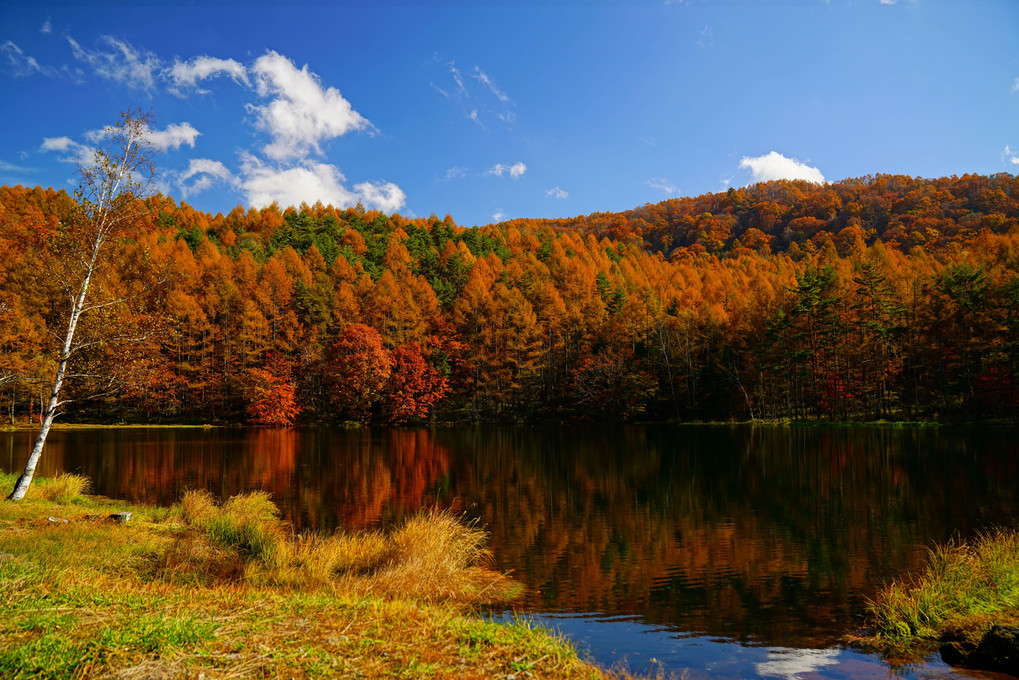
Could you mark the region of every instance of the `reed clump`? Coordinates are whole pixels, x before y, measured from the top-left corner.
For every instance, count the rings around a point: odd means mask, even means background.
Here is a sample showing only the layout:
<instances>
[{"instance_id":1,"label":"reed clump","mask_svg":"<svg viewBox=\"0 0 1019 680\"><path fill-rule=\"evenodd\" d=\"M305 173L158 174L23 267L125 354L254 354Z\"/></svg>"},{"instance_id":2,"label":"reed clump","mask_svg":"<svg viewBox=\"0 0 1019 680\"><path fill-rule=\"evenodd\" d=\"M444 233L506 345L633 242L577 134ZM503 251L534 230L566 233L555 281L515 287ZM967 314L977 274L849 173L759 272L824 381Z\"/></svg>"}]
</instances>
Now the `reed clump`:
<instances>
[{"instance_id":1,"label":"reed clump","mask_svg":"<svg viewBox=\"0 0 1019 680\"><path fill-rule=\"evenodd\" d=\"M994 624L1013 621L1019 609L1019 530L994 530L983 533L971 542L953 541L930 550L926 570L910 578L894 582L885 587L867 607L878 641L898 646L937 640L953 630L956 636L960 630L974 629L973 634L981 633Z\"/></svg>"}]
</instances>

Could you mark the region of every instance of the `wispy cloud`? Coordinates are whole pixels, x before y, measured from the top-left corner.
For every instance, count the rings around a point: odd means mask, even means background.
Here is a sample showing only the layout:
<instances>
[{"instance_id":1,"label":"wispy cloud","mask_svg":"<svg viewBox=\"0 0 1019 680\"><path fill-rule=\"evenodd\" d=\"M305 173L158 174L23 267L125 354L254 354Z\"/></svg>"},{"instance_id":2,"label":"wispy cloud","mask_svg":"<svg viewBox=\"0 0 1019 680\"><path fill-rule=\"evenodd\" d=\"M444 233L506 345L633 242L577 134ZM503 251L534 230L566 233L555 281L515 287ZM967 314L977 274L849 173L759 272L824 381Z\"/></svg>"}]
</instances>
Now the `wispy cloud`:
<instances>
[{"instance_id":1,"label":"wispy cloud","mask_svg":"<svg viewBox=\"0 0 1019 680\"><path fill-rule=\"evenodd\" d=\"M77 60L90 67L96 75L122 84L132 89L142 90L150 93L155 89L157 77L162 69L161 61L154 53L137 49L125 41L121 41L111 36L103 36L100 40L100 46L92 50L86 49L71 37L66 37Z\"/></svg>"},{"instance_id":2,"label":"wispy cloud","mask_svg":"<svg viewBox=\"0 0 1019 680\"><path fill-rule=\"evenodd\" d=\"M569 194L558 186L554 187L554 188L546 190L545 194L555 199L564 200L568 198Z\"/></svg>"},{"instance_id":3,"label":"wispy cloud","mask_svg":"<svg viewBox=\"0 0 1019 680\"><path fill-rule=\"evenodd\" d=\"M524 175L528 167L522 162L517 162L511 165L507 165L500 163L497 164L488 170L486 174L498 176L500 177L506 174L514 179L518 179Z\"/></svg>"},{"instance_id":4,"label":"wispy cloud","mask_svg":"<svg viewBox=\"0 0 1019 680\"><path fill-rule=\"evenodd\" d=\"M492 215L492 219L494 222L498 222L502 221L507 217L501 210L496 212Z\"/></svg>"},{"instance_id":5,"label":"wispy cloud","mask_svg":"<svg viewBox=\"0 0 1019 680\"><path fill-rule=\"evenodd\" d=\"M645 183L650 187L667 195L678 195L679 189L665 178L654 178L646 181Z\"/></svg>"},{"instance_id":6,"label":"wispy cloud","mask_svg":"<svg viewBox=\"0 0 1019 680\"><path fill-rule=\"evenodd\" d=\"M754 182L761 182L780 179L800 179L823 184L825 179L822 173L816 168L792 158L788 158L774 151L758 157L743 157L739 163L739 167L750 171Z\"/></svg>"},{"instance_id":7,"label":"wispy cloud","mask_svg":"<svg viewBox=\"0 0 1019 680\"><path fill-rule=\"evenodd\" d=\"M452 105L460 108L462 116L486 130L497 120L509 127L516 125L517 117L512 98L497 83L492 75L476 64L471 71L461 70L454 60L445 59L437 53L433 56L432 64L444 70L443 75L429 81L429 85Z\"/></svg>"},{"instance_id":8,"label":"wispy cloud","mask_svg":"<svg viewBox=\"0 0 1019 680\"><path fill-rule=\"evenodd\" d=\"M501 90L498 87L490 77L477 66L475 66L473 77L488 88L491 93L501 102L511 102L510 98Z\"/></svg>"},{"instance_id":9,"label":"wispy cloud","mask_svg":"<svg viewBox=\"0 0 1019 680\"><path fill-rule=\"evenodd\" d=\"M705 25L703 29L700 31L699 36L696 42L697 45L703 48L714 47L714 38L713 33L708 25Z\"/></svg>"},{"instance_id":10,"label":"wispy cloud","mask_svg":"<svg viewBox=\"0 0 1019 680\"><path fill-rule=\"evenodd\" d=\"M1009 163L1019 165L1019 151L1013 149L1010 145L1006 145L1001 156L1003 163Z\"/></svg>"},{"instance_id":11,"label":"wispy cloud","mask_svg":"<svg viewBox=\"0 0 1019 680\"><path fill-rule=\"evenodd\" d=\"M40 28L40 33L44 35L49 35L52 31L52 24L51 20L48 16L47 18Z\"/></svg>"},{"instance_id":12,"label":"wispy cloud","mask_svg":"<svg viewBox=\"0 0 1019 680\"><path fill-rule=\"evenodd\" d=\"M470 96L465 84L462 72L456 67L454 62L450 62L449 65L451 74L455 83L457 86L459 95L466 98Z\"/></svg>"},{"instance_id":13,"label":"wispy cloud","mask_svg":"<svg viewBox=\"0 0 1019 680\"><path fill-rule=\"evenodd\" d=\"M16 77L28 77L36 74L49 75L54 75L54 70L43 66L33 57L24 53L23 49L9 40L0 45L0 51L6 59L8 65L12 73Z\"/></svg>"},{"instance_id":14,"label":"wispy cloud","mask_svg":"<svg viewBox=\"0 0 1019 680\"><path fill-rule=\"evenodd\" d=\"M459 166L453 166L455 167L448 168L445 173L445 180L449 181L460 178L465 177L468 171L468 168Z\"/></svg>"},{"instance_id":15,"label":"wispy cloud","mask_svg":"<svg viewBox=\"0 0 1019 680\"><path fill-rule=\"evenodd\" d=\"M430 86L445 98L449 99L450 96L448 92L438 86L433 82L429 82Z\"/></svg>"},{"instance_id":16,"label":"wispy cloud","mask_svg":"<svg viewBox=\"0 0 1019 680\"><path fill-rule=\"evenodd\" d=\"M24 176L36 173L37 169L17 165L0 160L0 179L6 184L15 184L24 182Z\"/></svg>"},{"instance_id":17,"label":"wispy cloud","mask_svg":"<svg viewBox=\"0 0 1019 680\"><path fill-rule=\"evenodd\" d=\"M1019 78L1018 76L1015 80L1011 89L1011 93L1014 94L1018 92L1019 92Z\"/></svg>"}]
</instances>

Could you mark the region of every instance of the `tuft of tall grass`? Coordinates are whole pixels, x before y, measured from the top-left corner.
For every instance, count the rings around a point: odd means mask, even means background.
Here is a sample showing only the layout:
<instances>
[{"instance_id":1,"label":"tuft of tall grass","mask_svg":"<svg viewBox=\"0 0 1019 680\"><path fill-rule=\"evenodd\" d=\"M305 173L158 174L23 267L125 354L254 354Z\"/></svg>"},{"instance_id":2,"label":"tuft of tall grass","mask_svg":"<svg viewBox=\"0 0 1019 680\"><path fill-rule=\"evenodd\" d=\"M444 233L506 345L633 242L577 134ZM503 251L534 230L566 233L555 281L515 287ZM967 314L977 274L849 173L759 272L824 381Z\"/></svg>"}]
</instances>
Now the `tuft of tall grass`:
<instances>
[{"instance_id":1,"label":"tuft of tall grass","mask_svg":"<svg viewBox=\"0 0 1019 680\"><path fill-rule=\"evenodd\" d=\"M894 582L885 587L869 605L868 610L879 638L903 641L938 638L945 629L970 619L979 618L1016 608L1019 603L1019 531L993 530L981 534L972 542L951 542L929 550L927 569L909 580Z\"/></svg>"},{"instance_id":2,"label":"tuft of tall grass","mask_svg":"<svg viewBox=\"0 0 1019 680\"><path fill-rule=\"evenodd\" d=\"M186 528L162 556L157 567L170 580L197 583L243 580L250 583L304 590L326 587L354 594L409 598L431 601L478 603L510 599L518 590L509 578L490 569L491 555L486 547L487 533L447 511L416 515L388 534L377 531L293 537L288 525L281 521L268 493L260 492L235 496L219 506L207 491L191 491L170 511Z\"/></svg>"},{"instance_id":3,"label":"tuft of tall grass","mask_svg":"<svg viewBox=\"0 0 1019 680\"><path fill-rule=\"evenodd\" d=\"M368 593L397 597L408 597L429 601L489 602L508 598L512 589L508 578L487 568L491 563L491 552L486 548L487 534L473 523L466 523L447 510L416 515L393 532L390 538L392 557L384 567L362 581L361 585Z\"/></svg>"},{"instance_id":4,"label":"tuft of tall grass","mask_svg":"<svg viewBox=\"0 0 1019 680\"><path fill-rule=\"evenodd\" d=\"M188 491L171 513L182 521L187 529L170 547L164 555L160 566L167 574L183 580L235 580L243 576L246 565L253 564L272 570L282 568L288 560L290 550L286 528L279 518L279 512L267 492L260 491L234 496L221 506L217 505L214 498L206 491Z\"/></svg>"},{"instance_id":5,"label":"tuft of tall grass","mask_svg":"<svg viewBox=\"0 0 1019 680\"><path fill-rule=\"evenodd\" d=\"M40 479L37 489L38 494L47 500L61 504L69 503L87 493L90 488L90 481L87 477L69 473L60 473L55 477L48 479Z\"/></svg>"},{"instance_id":6,"label":"tuft of tall grass","mask_svg":"<svg viewBox=\"0 0 1019 680\"><path fill-rule=\"evenodd\" d=\"M66 504L76 501L89 492L91 484L89 478L79 475L62 472L51 478L41 477L35 478L26 495L30 499L41 499L60 504ZM0 497L7 497L12 491L20 476L15 473L0 473Z\"/></svg>"}]
</instances>

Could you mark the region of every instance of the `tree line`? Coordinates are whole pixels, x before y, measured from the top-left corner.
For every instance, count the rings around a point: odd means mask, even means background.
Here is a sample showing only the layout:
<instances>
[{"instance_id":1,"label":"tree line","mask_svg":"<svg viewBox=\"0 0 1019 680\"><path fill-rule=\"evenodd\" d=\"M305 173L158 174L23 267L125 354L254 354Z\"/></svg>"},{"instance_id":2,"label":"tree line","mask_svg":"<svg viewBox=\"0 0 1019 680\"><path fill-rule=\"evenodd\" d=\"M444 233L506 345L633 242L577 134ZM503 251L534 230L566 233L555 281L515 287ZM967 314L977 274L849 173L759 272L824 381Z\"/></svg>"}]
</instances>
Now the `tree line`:
<instances>
[{"instance_id":1,"label":"tree line","mask_svg":"<svg viewBox=\"0 0 1019 680\"><path fill-rule=\"evenodd\" d=\"M91 421L296 423L602 419L635 420L1013 418L1019 411L1016 384L1019 331L1019 179L1002 174L931 180L883 175L824 185L780 181L570 220L516 220L474 228L461 227L450 217L409 218L350 207L251 208L213 216L164 195L134 200L133 219L112 244L111 265L96 274L100 298L129 303L92 308L81 320L82 345L66 382L68 418ZM77 201L61 190L0 187L0 399L11 420L40 417L58 350L54 332L66 321L66 292L51 268Z\"/></svg>"}]
</instances>

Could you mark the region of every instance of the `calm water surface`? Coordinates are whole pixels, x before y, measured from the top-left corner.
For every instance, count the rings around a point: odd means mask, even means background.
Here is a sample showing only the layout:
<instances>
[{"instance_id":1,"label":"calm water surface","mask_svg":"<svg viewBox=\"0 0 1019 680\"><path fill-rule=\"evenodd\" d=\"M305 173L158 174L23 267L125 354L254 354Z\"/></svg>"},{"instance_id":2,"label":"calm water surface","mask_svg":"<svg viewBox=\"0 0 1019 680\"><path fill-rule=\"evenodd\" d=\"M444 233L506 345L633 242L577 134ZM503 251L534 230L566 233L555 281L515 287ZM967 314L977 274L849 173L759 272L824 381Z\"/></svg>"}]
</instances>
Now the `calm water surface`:
<instances>
[{"instance_id":1,"label":"calm water surface","mask_svg":"<svg viewBox=\"0 0 1019 680\"><path fill-rule=\"evenodd\" d=\"M387 526L424 507L450 507L480 519L490 532L498 567L529 586L516 614L534 618L565 633L606 666L622 662L637 671L658 667L693 678L925 678L970 677L935 660L919 667L892 669L868 655L841 647L838 638L858 625L864 603L885 581L922 566L926 546L994 526L1015 527L1019 519L1016 429L619 426L330 430L168 429L60 430L51 434L40 472L75 471L90 477L98 494L135 501L169 505L186 489L205 488L222 497L259 488L270 491L287 519L301 529ZM32 432L0 434L1 468L16 471L28 456Z\"/></svg>"}]
</instances>

